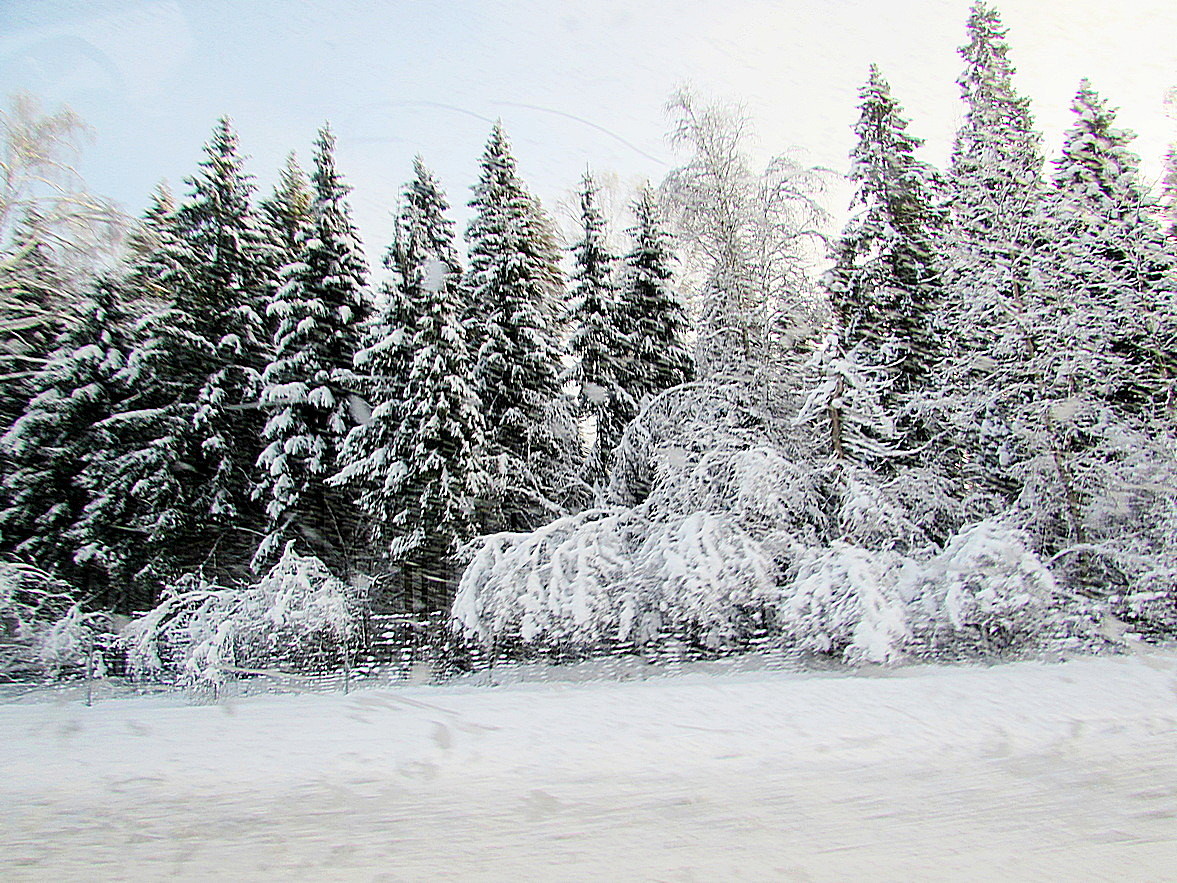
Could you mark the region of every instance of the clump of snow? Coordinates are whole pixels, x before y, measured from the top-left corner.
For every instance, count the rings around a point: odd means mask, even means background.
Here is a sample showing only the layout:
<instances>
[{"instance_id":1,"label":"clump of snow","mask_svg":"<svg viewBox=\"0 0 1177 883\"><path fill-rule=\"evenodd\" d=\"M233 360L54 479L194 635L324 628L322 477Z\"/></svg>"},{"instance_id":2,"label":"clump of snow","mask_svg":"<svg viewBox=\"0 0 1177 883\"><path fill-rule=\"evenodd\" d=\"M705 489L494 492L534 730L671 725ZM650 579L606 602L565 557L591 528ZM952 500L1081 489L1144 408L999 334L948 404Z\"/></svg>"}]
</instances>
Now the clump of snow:
<instances>
[{"instance_id":1,"label":"clump of snow","mask_svg":"<svg viewBox=\"0 0 1177 883\"><path fill-rule=\"evenodd\" d=\"M131 673L141 677L173 673L182 684L217 685L239 672L264 668L276 664L328 667L338 662L359 626L360 601L355 590L331 574L319 558L297 554L291 541L279 560L257 584L235 589L210 585L198 577L188 577L167 591L158 606L128 625L123 634Z\"/></svg>"}]
</instances>

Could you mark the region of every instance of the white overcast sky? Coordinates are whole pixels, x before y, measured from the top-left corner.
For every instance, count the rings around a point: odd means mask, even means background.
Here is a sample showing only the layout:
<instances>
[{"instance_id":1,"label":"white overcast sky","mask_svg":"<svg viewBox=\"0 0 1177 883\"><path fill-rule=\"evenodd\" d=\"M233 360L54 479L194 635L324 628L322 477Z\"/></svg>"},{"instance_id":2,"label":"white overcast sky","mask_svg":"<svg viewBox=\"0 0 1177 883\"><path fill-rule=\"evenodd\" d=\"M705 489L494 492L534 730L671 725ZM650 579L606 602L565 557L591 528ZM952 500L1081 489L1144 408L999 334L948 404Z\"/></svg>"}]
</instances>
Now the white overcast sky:
<instances>
[{"instance_id":1,"label":"white overcast sky","mask_svg":"<svg viewBox=\"0 0 1177 883\"><path fill-rule=\"evenodd\" d=\"M286 153L295 148L308 167L315 129L329 119L339 138L339 166L354 188L353 205L370 257L380 255L391 236L391 211L418 151L442 178L460 224L491 121L501 116L512 139L523 176L550 209L573 188L586 164L627 183L659 178L676 162L664 139L663 103L678 84L743 103L754 123L760 157L801 147L808 162L844 171L852 143L858 90L872 61L879 64L912 121L911 132L926 139L925 158L943 166L961 112L957 85L968 0L855 0L540 2L370 2L277 0L161 2L0 0L0 88L31 91L51 109L66 102L94 127L97 137L81 167L91 187L138 215L161 178L181 190L218 115L233 117L257 182L267 192ZM1069 102L1084 75L1121 111L1119 122L1141 135L1134 147L1153 179L1177 127L1165 93L1177 86L1177 1L1160 0L1004 0L997 4L1008 29L1019 90L1030 98L1050 156L1069 122Z\"/></svg>"}]
</instances>

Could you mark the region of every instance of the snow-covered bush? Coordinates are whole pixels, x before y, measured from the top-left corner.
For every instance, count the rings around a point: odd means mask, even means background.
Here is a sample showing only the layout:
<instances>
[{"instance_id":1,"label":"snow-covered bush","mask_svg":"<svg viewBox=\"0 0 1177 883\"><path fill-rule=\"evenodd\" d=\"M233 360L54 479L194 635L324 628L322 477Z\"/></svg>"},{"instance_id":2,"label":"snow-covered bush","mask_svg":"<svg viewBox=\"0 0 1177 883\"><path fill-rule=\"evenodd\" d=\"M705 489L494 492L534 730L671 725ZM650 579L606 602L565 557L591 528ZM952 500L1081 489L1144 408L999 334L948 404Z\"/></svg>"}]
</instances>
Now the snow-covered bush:
<instances>
[{"instance_id":1,"label":"snow-covered bush","mask_svg":"<svg viewBox=\"0 0 1177 883\"><path fill-rule=\"evenodd\" d=\"M816 541L815 525L822 517L820 491L809 473L765 440L765 427L753 410L745 410L748 389L724 382L717 384L686 384L647 402L641 417L627 429L616 459L611 494L620 504L559 519L527 534L498 533L482 540L459 585L453 612L461 630L485 642L496 639L542 646L596 646L615 641L645 643L674 636L711 647L730 646L761 627L771 612L781 567L794 551Z\"/></svg>"},{"instance_id":2,"label":"snow-covered bush","mask_svg":"<svg viewBox=\"0 0 1177 883\"><path fill-rule=\"evenodd\" d=\"M618 613L614 604L618 587L632 579L630 532L638 528L634 516L621 509L595 509L558 519L530 533L500 533L485 538L462 576L452 614L464 631L482 641L509 636L530 643L595 643L618 633Z\"/></svg>"},{"instance_id":3,"label":"snow-covered bush","mask_svg":"<svg viewBox=\"0 0 1177 883\"><path fill-rule=\"evenodd\" d=\"M618 641L649 642L671 635L686 636L711 648L729 644L759 622L774 598L777 566L770 552L729 515L701 511L652 523L636 510L602 509L560 519L529 534L499 534L486 538L464 573L452 613L463 631L485 642L493 638L517 639L536 646L594 646Z\"/></svg>"},{"instance_id":4,"label":"snow-covered bush","mask_svg":"<svg viewBox=\"0 0 1177 883\"><path fill-rule=\"evenodd\" d=\"M734 647L765 631L804 653L829 655L850 663L889 663L911 654L991 655L1021 649L1065 632L1074 594L1056 589L1056 578L1033 535L1009 511L998 521L987 505L964 506L975 490L935 465L912 467L900 456L881 470L826 452L811 428L791 418L787 391L774 401L752 382L715 378L681 385L646 401L617 448L609 496L614 505L563 518L532 532L485 537L461 580L453 613L461 630L481 641L592 648L614 642L651 643L673 637L703 646ZM1145 571L1133 571L1138 600L1160 597L1162 576L1155 572L1156 592L1145 594ZM1158 528L1153 546L1165 545Z\"/></svg>"},{"instance_id":5,"label":"snow-covered bush","mask_svg":"<svg viewBox=\"0 0 1177 883\"><path fill-rule=\"evenodd\" d=\"M1045 562L1029 548L1026 534L998 521L988 520L969 525L950 538L942 552L929 545L911 555L838 542L811 550L797 563L791 584L783 590L779 619L787 637L802 651L836 654L848 662L891 662L905 655L995 655L1025 648L1059 631L1070 605Z\"/></svg>"},{"instance_id":6,"label":"snow-covered bush","mask_svg":"<svg viewBox=\"0 0 1177 883\"><path fill-rule=\"evenodd\" d=\"M258 583L237 589L210 585L198 576L188 576L169 589L158 606L130 624L123 632L131 672L140 677L157 677L168 671L183 683L216 685L234 673L265 668L277 664L306 670L334 667L359 627L361 604L356 591L334 576L317 557L299 555L289 542L281 558Z\"/></svg>"},{"instance_id":7,"label":"snow-covered bush","mask_svg":"<svg viewBox=\"0 0 1177 883\"><path fill-rule=\"evenodd\" d=\"M887 663L898 659L911 636L901 584L910 579L916 563L890 551L871 551L842 542L836 542L829 547L810 549L798 562L791 584L785 588L780 603L780 622L787 639L802 651L840 656L847 662Z\"/></svg>"},{"instance_id":8,"label":"snow-covered bush","mask_svg":"<svg viewBox=\"0 0 1177 883\"><path fill-rule=\"evenodd\" d=\"M105 614L87 613L71 596L68 586L29 564L0 563L0 679L13 679L41 676L55 678L68 671L83 669L93 646L95 633L104 631Z\"/></svg>"},{"instance_id":9,"label":"snow-covered bush","mask_svg":"<svg viewBox=\"0 0 1177 883\"><path fill-rule=\"evenodd\" d=\"M906 586L917 638L914 648L934 652L953 649L963 652L998 653L1024 646L1048 631L1060 599L1054 576L1042 560L1029 548L1026 534L993 519L967 526L948 541L944 550L922 566Z\"/></svg>"},{"instance_id":10,"label":"snow-covered bush","mask_svg":"<svg viewBox=\"0 0 1177 883\"><path fill-rule=\"evenodd\" d=\"M621 637L643 641L656 639L662 633L685 635L710 648L737 643L761 623L776 594L777 565L768 548L750 535L733 515L711 512L699 512L654 524L637 553L637 575L621 598Z\"/></svg>"}]
</instances>

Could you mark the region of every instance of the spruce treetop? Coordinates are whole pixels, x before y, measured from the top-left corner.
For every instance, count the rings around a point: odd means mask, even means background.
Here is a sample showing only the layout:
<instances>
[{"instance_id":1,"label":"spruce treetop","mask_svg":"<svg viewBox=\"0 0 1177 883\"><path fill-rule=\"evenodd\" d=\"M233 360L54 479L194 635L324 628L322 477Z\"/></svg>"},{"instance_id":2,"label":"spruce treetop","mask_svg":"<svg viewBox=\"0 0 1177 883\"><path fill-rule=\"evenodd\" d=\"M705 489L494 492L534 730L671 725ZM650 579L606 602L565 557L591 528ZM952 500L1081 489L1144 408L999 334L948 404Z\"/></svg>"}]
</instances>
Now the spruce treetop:
<instances>
[{"instance_id":1,"label":"spruce treetop","mask_svg":"<svg viewBox=\"0 0 1177 883\"><path fill-rule=\"evenodd\" d=\"M1038 135L1035 131L1028 100L1017 93L1013 84L1015 69L1008 58L1007 32L996 9L979 0L971 9L967 27L969 42L959 50L967 65L958 81L966 107L965 120L955 139L951 163L953 174L958 182L966 181L980 187L990 186L993 179L1025 187L1036 182L1041 164Z\"/></svg>"},{"instance_id":2,"label":"spruce treetop","mask_svg":"<svg viewBox=\"0 0 1177 883\"><path fill-rule=\"evenodd\" d=\"M892 95L890 87L875 64L871 64L868 81L860 90L860 118L854 130L859 139L851 154L852 163L849 176L853 180L862 182L851 204L868 205L872 197L887 199L895 181L905 183L912 173L914 151L923 145L923 140L907 133L908 122L902 115L902 107Z\"/></svg>"},{"instance_id":3,"label":"spruce treetop","mask_svg":"<svg viewBox=\"0 0 1177 883\"><path fill-rule=\"evenodd\" d=\"M455 241L454 223L448 218L449 204L435 178L419 154L414 160L414 178L406 185L400 225L397 230L397 237L385 260L389 268L403 272L416 264L414 258L420 255L427 255L439 262L445 275L460 274L461 268ZM443 286L435 285L431 290L440 290Z\"/></svg>"},{"instance_id":4,"label":"spruce treetop","mask_svg":"<svg viewBox=\"0 0 1177 883\"><path fill-rule=\"evenodd\" d=\"M261 203L261 207L275 235L276 242L285 255L287 261L295 259L301 246L309 236L312 217L311 211L314 199L309 180L298 161L296 153L290 152L280 173L279 180L271 197Z\"/></svg>"},{"instance_id":5,"label":"spruce treetop","mask_svg":"<svg viewBox=\"0 0 1177 883\"><path fill-rule=\"evenodd\" d=\"M555 395L558 390L558 355L554 314L556 302L563 287L554 232L538 201L530 194L516 173L516 165L501 124L496 122L483 155L479 180L474 186L470 206L476 210L466 233L470 244L470 288L477 309L481 311L483 343L479 369L500 375L492 380L487 376L483 392L504 400L503 407L509 409L507 402L527 392L542 397ZM503 389L504 384L520 387L512 393Z\"/></svg>"},{"instance_id":6,"label":"spruce treetop","mask_svg":"<svg viewBox=\"0 0 1177 883\"><path fill-rule=\"evenodd\" d=\"M905 131L908 124L879 69L872 64L867 82L860 91L861 113L855 131L859 139L852 152L850 178L858 184L850 207L862 207L846 226L835 250L835 265L824 280L843 330L843 344L849 349L867 340L878 361L883 341L893 339L915 360L926 363L930 358L927 328L931 304L939 294L936 242L944 220L935 189L936 173L913 155L922 142ZM904 371L915 372L914 360Z\"/></svg>"},{"instance_id":7,"label":"spruce treetop","mask_svg":"<svg viewBox=\"0 0 1177 883\"><path fill-rule=\"evenodd\" d=\"M1084 78L1070 107L1076 118L1066 132L1060 157L1053 162L1056 168L1054 179L1055 186L1103 212L1112 212L1118 215L1139 209L1144 198L1137 179L1139 160L1126 146L1134 137L1133 133L1115 126L1115 113Z\"/></svg>"},{"instance_id":8,"label":"spruce treetop","mask_svg":"<svg viewBox=\"0 0 1177 883\"><path fill-rule=\"evenodd\" d=\"M587 313L605 313L609 310L614 285L613 276L616 257L609 252L606 244L605 221L596 203L597 185L587 169L582 177L579 198L583 235L573 248L575 263L573 278L576 282L573 292L573 311L583 315Z\"/></svg>"},{"instance_id":9,"label":"spruce treetop","mask_svg":"<svg viewBox=\"0 0 1177 883\"><path fill-rule=\"evenodd\" d=\"M561 285L558 269L559 258L553 231L536 198L531 195L518 175L515 160L501 122L496 121L481 160L479 178L473 188L473 197L469 205L476 211L466 231L470 246L471 275L475 286L511 286L524 283L538 299L537 305L548 311L553 307L550 301ZM527 258L523 260L507 259L514 254Z\"/></svg>"},{"instance_id":10,"label":"spruce treetop","mask_svg":"<svg viewBox=\"0 0 1177 883\"><path fill-rule=\"evenodd\" d=\"M625 258L625 283L620 296L620 323L627 340L627 388L635 402L691 379L694 373L694 363L683 340L688 325L685 310L671 287L673 256L671 239L663 225L655 191L646 184L633 205L635 224L628 230L634 244Z\"/></svg>"}]
</instances>

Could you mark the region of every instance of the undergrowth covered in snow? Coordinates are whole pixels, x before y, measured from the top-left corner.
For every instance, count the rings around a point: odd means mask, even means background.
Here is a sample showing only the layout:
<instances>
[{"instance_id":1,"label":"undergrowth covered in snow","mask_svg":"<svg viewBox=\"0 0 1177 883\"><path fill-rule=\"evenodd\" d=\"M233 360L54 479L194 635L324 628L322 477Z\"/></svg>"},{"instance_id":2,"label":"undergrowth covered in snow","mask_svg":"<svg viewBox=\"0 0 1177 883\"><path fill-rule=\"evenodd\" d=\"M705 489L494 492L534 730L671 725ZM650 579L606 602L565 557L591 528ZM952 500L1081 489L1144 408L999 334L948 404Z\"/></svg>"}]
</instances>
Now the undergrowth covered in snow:
<instances>
[{"instance_id":1,"label":"undergrowth covered in snow","mask_svg":"<svg viewBox=\"0 0 1177 883\"><path fill-rule=\"evenodd\" d=\"M129 624L123 633L131 675L142 678L175 677L180 683L214 686L240 673L262 670L278 664L325 669L336 667L358 627L360 608L357 592L330 573L318 557L299 555L289 542L280 560L255 584L237 588L218 587L193 577L174 586L156 608Z\"/></svg>"},{"instance_id":2,"label":"undergrowth covered in snow","mask_svg":"<svg viewBox=\"0 0 1177 883\"><path fill-rule=\"evenodd\" d=\"M1092 635L1092 616L1080 600L1060 589L1047 562L1034 552L1029 538L1009 517L991 517L957 526L942 545L931 541L922 524L926 513L942 510L921 485L919 471L882 481L850 465L808 457L797 438L775 443L748 423L736 433L715 419L722 397L696 383L680 391L695 407L678 410L678 425L654 419L635 421L621 442L612 484L615 504L559 519L533 532L490 535L477 547L460 583L453 612L458 627L481 643L516 642L538 649L656 643L674 638L714 650L735 649L767 634L804 653L830 656L850 662L890 663L905 657L934 655L993 656L1034 648L1061 637L1073 640Z\"/></svg>"}]
</instances>

